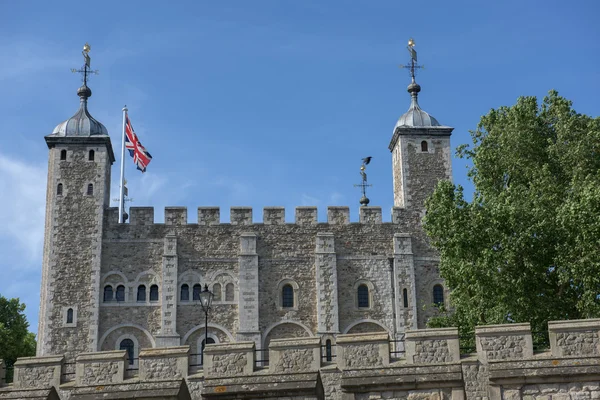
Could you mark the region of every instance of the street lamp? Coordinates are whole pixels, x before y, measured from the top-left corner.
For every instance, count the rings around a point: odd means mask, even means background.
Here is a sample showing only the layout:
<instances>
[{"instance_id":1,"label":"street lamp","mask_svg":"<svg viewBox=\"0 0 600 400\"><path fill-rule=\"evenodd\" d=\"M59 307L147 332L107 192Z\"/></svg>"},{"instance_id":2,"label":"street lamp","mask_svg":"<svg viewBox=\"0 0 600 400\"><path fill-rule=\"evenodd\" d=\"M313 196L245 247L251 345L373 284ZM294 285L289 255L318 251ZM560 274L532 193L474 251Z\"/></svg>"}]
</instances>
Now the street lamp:
<instances>
[{"instance_id":1,"label":"street lamp","mask_svg":"<svg viewBox=\"0 0 600 400\"><path fill-rule=\"evenodd\" d=\"M199 295L202 308L205 313L205 336L204 347L202 350L202 364L204 363L203 354L207 344L208 344L208 315L212 302L214 295L208 288L208 284L205 284L204 289Z\"/></svg>"}]
</instances>

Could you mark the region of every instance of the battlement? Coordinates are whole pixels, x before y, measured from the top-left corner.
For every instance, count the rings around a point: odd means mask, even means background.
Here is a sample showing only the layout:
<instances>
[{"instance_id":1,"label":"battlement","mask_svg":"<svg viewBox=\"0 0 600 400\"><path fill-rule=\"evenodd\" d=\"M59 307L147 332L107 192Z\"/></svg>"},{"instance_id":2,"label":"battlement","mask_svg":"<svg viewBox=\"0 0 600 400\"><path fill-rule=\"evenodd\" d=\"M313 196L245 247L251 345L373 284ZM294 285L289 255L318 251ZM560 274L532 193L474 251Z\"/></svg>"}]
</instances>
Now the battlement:
<instances>
[{"instance_id":1,"label":"battlement","mask_svg":"<svg viewBox=\"0 0 600 400\"><path fill-rule=\"evenodd\" d=\"M164 225L179 225L196 224L202 226L217 226L225 223L221 221L221 211L219 207L197 207L197 221L188 221L188 212L187 207L164 207ZM262 222L255 221L252 207L231 207L229 213L229 225L244 226L256 224L273 225L280 225L291 224L286 222L286 211L284 207L264 207L262 211ZM326 213L327 217L327 223L333 225L347 225L356 222L367 225L375 225L383 223L381 206L363 206L358 209L358 221L352 222L349 206L329 206ZM130 207L129 212L129 225L140 226L156 224L154 207ZM292 224L301 225L319 225L317 207L309 206L295 207L295 220ZM391 213L391 224L397 224L405 219L409 211L399 207L393 207ZM118 221L118 210L115 206L106 210L106 222L115 225Z\"/></svg>"},{"instance_id":2,"label":"battlement","mask_svg":"<svg viewBox=\"0 0 600 400\"><path fill-rule=\"evenodd\" d=\"M531 395L543 390L558 392L574 382L592 382L583 387L573 386L575 390L593 392L592 398L600 393L593 382L600 380L600 319L557 321L549 323L550 350L534 354L530 324L493 325L477 327L475 333L477 353L460 356L458 330L454 328L407 330L404 341L406 351L403 357L393 357L395 344L386 332L337 335L328 357L319 337L279 339L270 342L266 366L257 361L255 342L238 342L207 345L204 354L204 369L197 373L191 366L196 359L187 346L142 349L136 359L136 376L130 379L125 372L132 367L124 350L80 354L72 364L63 355L20 358L14 366L14 383L7 388L0 388L0 399L6 393L58 389L71 392L73 396L100 391L130 390L133 384L137 388L147 385L164 390L181 390L182 379L191 387L202 386L202 398L221 398L222 388L226 387L230 396L242 396L247 390L256 393L279 391L283 393L310 393L319 398L321 378L329 374L338 374L336 380L322 385L334 384L346 393L416 390L425 387L440 391L446 390L449 398L463 399L475 395L477 391L488 394L490 399L502 399L505 390L522 390ZM0 378L5 375L4 363L0 359ZM67 366L75 364L74 372L66 373ZM294 381L293 388L282 383Z\"/></svg>"}]
</instances>

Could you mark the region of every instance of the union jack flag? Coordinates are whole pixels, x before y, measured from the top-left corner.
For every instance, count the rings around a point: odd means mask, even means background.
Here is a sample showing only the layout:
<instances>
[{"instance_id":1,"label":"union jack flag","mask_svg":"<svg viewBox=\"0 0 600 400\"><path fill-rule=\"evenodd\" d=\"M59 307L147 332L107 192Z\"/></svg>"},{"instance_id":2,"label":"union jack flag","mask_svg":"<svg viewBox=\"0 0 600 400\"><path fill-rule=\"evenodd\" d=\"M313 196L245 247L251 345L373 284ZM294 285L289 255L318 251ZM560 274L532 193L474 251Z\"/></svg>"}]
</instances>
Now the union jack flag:
<instances>
[{"instance_id":1,"label":"union jack flag","mask_svg":"<svg viewBox=\"0 0 600 400\"><path fill-rule=\"evenodd\" d=\"M125 137L125 146L129 151L130 156L133 157L133 160L136 165L138 170L145 172L148 165L152 159L152 157L150 154L139 141L134 131L130 121L126 114Z\"/></svg>"}]
</instances>

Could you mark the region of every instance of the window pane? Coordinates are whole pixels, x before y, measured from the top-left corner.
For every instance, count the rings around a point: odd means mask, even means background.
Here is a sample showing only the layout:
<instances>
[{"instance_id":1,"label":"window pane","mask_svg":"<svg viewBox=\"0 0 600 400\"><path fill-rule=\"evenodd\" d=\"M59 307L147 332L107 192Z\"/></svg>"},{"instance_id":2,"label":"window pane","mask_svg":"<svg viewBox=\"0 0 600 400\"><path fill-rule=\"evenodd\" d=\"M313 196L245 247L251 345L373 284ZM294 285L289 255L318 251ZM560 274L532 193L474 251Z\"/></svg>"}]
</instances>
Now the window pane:
<instances>
[{"instance_id":1,"label":"window pane","mask_svg":"<svg viewBox=\"0 0 600 400\"><path fill-rule=\"evenodd\" d=\"M287 308L295 307L294 306L294 294L293 287L290 285L285 285L282 289L282 307Z\"/></svg>"},{"instance_id":2,"label":"window pane","mask_svg":"<svg viewBox=\"0 0 600 400\"><path fill-rule=\"evenodd\" d=\"M189 287L187 284L183 284L181 288L181 295L180 297L182 301L189 301Z\"/></svg>"},{"instance_id":3,"label":"window pane","mask_svg":"<svg viewBox=\"0 0 600 400\"><path fill-rule=\"evenodd\" d=\"M67 320L66 322L70 324L73 323L73 309L71 308L70 307L67 311Z\"/></svg>"},{"instance_id":4,"label":"window pane","mask_svg":"<svg viewBox=\"0 0 600 400\"><path fill-rule=\"evenodd\" d=\"M369 307L369 291L367 286L365 285L360 285L358 288L357 292L358 298L358 307L365 308Z\"/></svg>"},{"instance_id":5,"label":"window pane","mask_svg":"<svg viewBox=\"0 0 600 400\"><path fill-rule=\"evenodd\" d=\"M146 289L145 285L140 285L138 288L137 297L137 301L146 301Z\"/></svg>"},{"instance_id":6,"label":"window pane","mask_svg":"<svg viewBox=\"0 0 600 400\"><path fill-rule=\"evenodd\" d=\"M158 286L156 285L152 285L150 289L150 301L158 301L158 294L159 296L158 290Z\"/></svg>"},{"instance_id":7,"label":"window pane","mask_svg":"<svg viewBox=\"0 0 600 400\"><path fill-rule=\"evenodd\" d=\"M443 287L440 285L435 285L433 289L433 299L435 304L443 304L444 302L444 294Z\"/></svg>"},{"instance_id":8,"label":"window pane","mask_svg":"<svg viewBox=\"0 0 600 400\"><path fill-rule=\"evenodd\" d=\"M104 289L104 295L103 299L105 302L110 301L112 301L113 297L113 290L111 286L106 286Z\"/></svg>"},{"instance_id":9,"label":"window pane","mask_svg":"<svg viewBox=\"0 0 600 400\"><path fill-rule=\"evenodd\" d=\"M119 285L117 288L116 295L116 300L119 301L124 301L125 299L125 288L123 285Z\"/></svg>"},{"instance_id":10,"label":"window pane","mask_svg":"<svg viewBox=\"0 0 600 400\"><path fill-rule=\"evenodd\" d=\"M200 300L201 286L200 284L195 284L193 287L193 300Z\"/></svg>"},{"instance_id":11,"label":"window pane","mask_svg":"<svg viewBox=\"0 0 600 400\"><path fill-rule=\"evenodd\" d=\"M213 338L210 337L206 340L202 340L201 347L201 357L200 364L203 365L203 355L206 344L214 344L215 342Z\"/></svg>"},{"instance_id":12,"label":"window pane","mask_svg":"<svg viewBox=\"0 0 600 400\"><path fill-rule=\"evenodd\" d=\"M234 287L233 283L229 283L226 285L226 289L225 300L228 301L234 301Z\"/></svg>"},{"instance_id":13,"label":"window pane","mask_svg":"<svg viewBox=\"0 0 600 400\"><path fill-rule=\"evenodd\" d=\"M95 154L94 150L90 150L89 153L89 158L88 156L89 161L94 161L95 155Z\"/></svg>"},{"instance_id":14,"label":"window pane","mask_svg":"<svg viewBox=\"0 0 600 400\"><path fill-rule=\"evenodd\" d=\"M405 287L403 290L403 299L404 307L408 307L408 295L407 290Z\"/></svg>"},{"instance_id":15,"label":"window pane","mask_svg":"<svg viewBox=\"0 0 600 400\"><path fill-rule=\"evenodd\" d=\"M88 184L87 191L87 195L93 195L93 184Z\"/></svg>"},{"instance_id":16,"label":"window pane","mask_svg":"<svg viewBox=\"0 0 600 400\"><path fill-rule=\"evenodd\" d=\"M126 350L129 362L128 361L129 365L133 365L134 363L134 342L130 339L124 339L120 344L120 350Z\"/></svg>"},{"instance_id":17,"label":"window pane","mask_svg":"<svg viewBox=\"0 0 600 400\"><path fill-rule=\"evenodd\" d=\"M213 292L214 296L213 300L216 301L221 301L221 297L222 295L221 290L221 286L219 283L215 283L213 286Z\"/></svg>"}]
</instances>

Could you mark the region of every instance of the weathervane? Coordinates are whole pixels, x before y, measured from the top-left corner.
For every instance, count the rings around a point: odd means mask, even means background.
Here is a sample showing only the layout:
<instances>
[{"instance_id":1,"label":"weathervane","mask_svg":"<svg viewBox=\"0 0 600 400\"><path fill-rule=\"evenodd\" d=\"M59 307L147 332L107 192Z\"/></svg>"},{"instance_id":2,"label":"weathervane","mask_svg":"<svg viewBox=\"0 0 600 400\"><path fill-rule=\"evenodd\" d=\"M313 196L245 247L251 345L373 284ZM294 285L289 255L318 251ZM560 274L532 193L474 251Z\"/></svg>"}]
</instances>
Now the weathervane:
<instances>
[{"instance_id":1,"label":"weathervane","mask_svg":"<svg viewBox=\"0 0 600 400\"><path fill-rule=\"evenodd\" d=\"M87 87L87 83L88 75L93 74L97 74L100 72L97 70L90 70L90 58L89 53L92 47L86 42L83 48L82 54L84 58L85 63L82 69L71 69L71 72L76 73L81 73L83 76L84 87Z\"/></svg>"},{"instance_id":2,"label":"weathervane","mask_svg":"<svg viewBox=\"0 0 600 400\"><path fill-rule=\"evenodd\" d=\"M412 79L413 83L415 80L415 69L424 69L424 65L418 65L417 62L417 53L415 49L414 51L415 42L413 38L410 38L408 42L407 49L409 51L411 58L410 64L408 65L400 65L401 68L404 68L409 69L410 75Z\"/></svg>"},{"instance_id":3,"label":"weathervane","mask_svg":"<svg viewBox=\"0 0 600 400\"><path fill-rule=\"evenodd\" d=\"M363 163L360 168L360 174L362 178L362 182L359 184L355 184L354 187L360 187L362 191L362 197L359 202L363 206L367 206L370 201L366 196L366 187L372 187L372 185L367 183L366 167L370 162L373 157L369 156L362 159Z\"/></svg>"}]
</instances>

